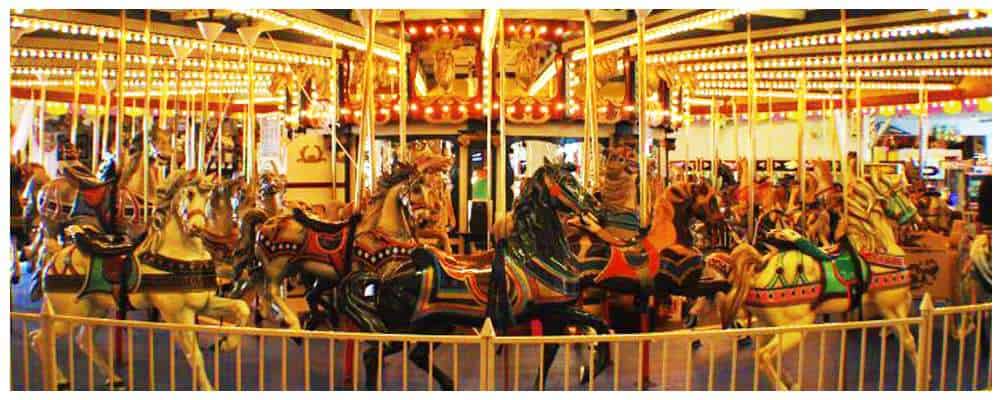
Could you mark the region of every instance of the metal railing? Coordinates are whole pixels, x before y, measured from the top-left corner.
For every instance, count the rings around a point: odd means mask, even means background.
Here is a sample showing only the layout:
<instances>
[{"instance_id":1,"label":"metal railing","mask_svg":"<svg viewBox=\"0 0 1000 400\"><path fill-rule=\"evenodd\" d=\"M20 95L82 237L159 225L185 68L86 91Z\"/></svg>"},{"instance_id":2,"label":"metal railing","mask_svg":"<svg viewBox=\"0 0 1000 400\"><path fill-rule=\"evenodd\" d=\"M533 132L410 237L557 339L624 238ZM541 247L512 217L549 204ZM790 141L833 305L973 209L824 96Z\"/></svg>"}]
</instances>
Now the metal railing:
<instances>
[{"instance_id":1,"label":"metal railing","mask_svg":"<svg viewBox=\"0 0 1000 400\"><path fill-rule=\"evenodd\" d=\"M770 382L781 381L791 389L822 390L991 390L991 348L989 338L992 303L936 308L925 295L919 317L764 328L685 330L640 334L537 336L496 336L489 321L473 335L410 335L273 329L204 325L191 325L64 316L47 313L12 313L11 381L13 390L119 388L133 390L198 390L196 372L176 345L180 334L195 331L206 354L203 361L213 388L229 390L358 390L368 383L376 390L440 390L432 371L451 377L455 390L596 390L769 390L777 388ZM600 375L594 370L596 349L604 343L610 351L610 365ZM899 338L900 329L915 334L915 360L909 360ZM557 352L547 380L537 379L546 349ZM231 352L220 351L219 338L236 334L243 339ZM373 382L366 379L363 352L369 352L375 372ZM75 338L58 344L56 332L74 332ZM108 371L126 371L120 381L108 380ZM437 351L412 351L425 345ZM57 360L64 371L58 372L52 360ZM404 356L383 357L398 351ZM46 350L39 355L31 346Z\"/></svg>"}]
</instances>

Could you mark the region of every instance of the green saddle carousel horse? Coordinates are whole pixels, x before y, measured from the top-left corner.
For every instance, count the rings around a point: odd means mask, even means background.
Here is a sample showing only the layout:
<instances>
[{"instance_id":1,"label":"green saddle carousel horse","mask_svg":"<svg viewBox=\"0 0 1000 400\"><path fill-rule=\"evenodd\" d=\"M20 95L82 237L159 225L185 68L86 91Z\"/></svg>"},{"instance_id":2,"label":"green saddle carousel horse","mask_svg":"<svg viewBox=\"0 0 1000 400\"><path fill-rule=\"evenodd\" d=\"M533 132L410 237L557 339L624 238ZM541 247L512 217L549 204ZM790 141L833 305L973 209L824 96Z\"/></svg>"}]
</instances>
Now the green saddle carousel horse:
<instances>
[{"instance_id":1,"label":"green saddle carousel horse","mask_svg":"<svg viewBox=\"0 0 1000 400\"><path fill-rule=\"evenodd\" d=\"M488 317L501 334L510 326L536 319L540 319L545 335L562 334L571 326L592 329L600 335L610 331L602 320L577 308L580 292L580 272L565 237L558 212L566 212L587 218L594 218L589 205L598 203L582 190L573 175L574 165L547 161L528 179L509 216L495 230L504 231L494 250L470 256L453 256L431 247L408 248L403 254L404 262L394 269L378 272L356 271L345 282L345 300L357 309L371 312L369 328L382 332L422 334L448 334L460 326L480 328ZM433 378L443 389L453 389L452 377L428 362L433 348L425 342L413 346L408 358L422 368L430 368ZM368 386L375 385L379 358L402 351L402 342L392 342L380 349L370 348L364 355ZM596 346L594 374L600 374L609 364L609 345L603 343ZM538 380L542 385L559 347L546 344ZM589 379L589 374L583 373L583 380Z\"/></svg>"},{"instance_id":2,"label":"green saddle carousel horse","mask_svg":"<svg viewBox=\"0 0 1000 400\"><path fill-rule=\"evenodd\" d=\"M815 323L817 315L845 312L860 306L864 315L877 314L890 319L908 317L912 301L909 272L904 261L904 252L896 242L893 224L906 224L916 217L916 208L904 194L905 180L900 176L885 175L873 170L870 180L857 180L848 196L849 216L838 228L839 244L838 249L822 249L795 231L789 230L771 231L765 241L777 250L762 256L756 248L746 243L737 246L726 261L733 267L730 276L732 290L724 295L720 307L724 324L731 320L737 309L744 307L764 324L771 326L802 325ZM787 332L776 336L755 353L765 373L776 389L787 389L798 385L778 369L776 362L779 353L795 348L803 339L802 332ZM897 325L896 334L912 361L916 363L915 341L907 328Z\"/></svg>"},{"instance_id":3,"label":"green saddle carousel horse","mask_svg":"<svg viewBox=\"0 0 1000 400\"><path fill-rule=\"evenodd\" d=\"M108 235L89 225L71 225L65 235L73 241L53 255L36 281L38 292L43 294L43 307L49 308L54 314L84 317L103 317L113 310L142 309L156 308L166 322L191 325L196 323L196 315L205 315L245 326L249 315L249 309L245 302L217 296L215 266L200 234L208 227L206 215L212 213L209 197L214 185L211 180L183 171L174 171L156 191L157 206L152 223L139 243L134 243L124 235ZM198 389L211 390L213 386L207 375L195 331L183 331L178 342L195 374L195 384ZM89 355L105 374L109 385L121 386L122 380L100 352L91 353L85 337L85 327L80 324L76 342L81 351ZM44 343L45 337L37 330L30 333L30 340L36 352L41 355L53 343ZM70 335L72 326L68 321L56 320L53 324L54 338ZM229 335L220 340L220 350L229 351L238 347L240 335ZM57 366L57 382L60 387L68 386L66 378Z\"/></svg>"}]
</instances>

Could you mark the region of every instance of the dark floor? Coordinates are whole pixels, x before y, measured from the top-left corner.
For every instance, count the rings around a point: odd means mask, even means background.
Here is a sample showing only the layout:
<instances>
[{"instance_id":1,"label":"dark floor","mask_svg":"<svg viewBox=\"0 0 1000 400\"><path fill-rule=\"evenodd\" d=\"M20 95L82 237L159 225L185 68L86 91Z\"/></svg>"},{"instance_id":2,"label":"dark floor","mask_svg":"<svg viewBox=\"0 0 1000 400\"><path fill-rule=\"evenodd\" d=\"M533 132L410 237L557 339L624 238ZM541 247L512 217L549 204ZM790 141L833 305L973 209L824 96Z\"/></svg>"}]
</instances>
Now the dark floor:
<instances>
[{"instance_id":1,"label":"dark floor","mask_svg":"<svg viewBox=\"0 0 1000 400\"><path fill-rule=\"evenodd\" d=\"M908 360L899 365L898 340L889 335L883 350L879 329L869 329L864 333L866 345L862 353L862 331L849 331L843 344L839 333L827 332L823 348L818 334L809 335L802 347L802 389L815 390L822 375L824 389L868 390L914 388L914 367ZM330 361L330 343L324 339L309 342L309 362L305 361L304 346L277 338L265 339L263 368L259 368L260 348L258 338L246 337L243 342L240 377L242 390L259 390L262 369L265 390L303 390L307 374L311 390L329 390L331 374L337 390L354 389L349 375L345 373L344 357L347 343L336 342L333 367ZM688 342L668 342L665 362L662 342L652 344L650 351L650 390L685 390L689 378L691 390L708 390L710 379L714 390L751 390L755 388L766 389L772 388L763 373L755 374L751 346L739 347L736 353L736 381L732 382L733 358L732 343L721 340L706 340L700 348L691 351L691 375L687 375ZM934 330L931 389L941 389L941 370L947 371L943 387L953 391L959 384L962 390L986 388L990 380L990 314L985 314L979 358L975 356L976 334L967 335L963 349L957 340L947 340L947 356L942 369L942 322L936 321ZM537 389L536 376L539 363L539 345L523 345L516 349L509 347L496 357L496 389L513 389L516 382L520 389ZM461 390L479 389L479 344L455 346L443 345L434 352L434 364L455 380ZM167 332L155 332L153 338L155 390L171 389L171 370L176 389L191 389L191 371L180 349L173 349L175 368L171 368L169 338ZM616 389L615 374L618 389L636 390L640 370L637 344L624 343L611 349L619 361L595 379L594 389ZM37 355L25 346L24 323L14 320L11 334L12 389L25 389L24 359L28 359L28 387L33 390L41 389L40 366ZM134 368L133 384L136 389L150 390L149 331L136 330L133 337L135 353L131 355ZM398 390L402 388L403 365L399 353L386 358L383 367L383 390ZM237 384L235 352L219 355L219 389L234 390ZM79 390L90 389L88 360L78 348L74 350L74 387ZM560 348L545 386L546 391L564 389L565 355ZM427 391L427 373L410 361L407 365L407 389ZM38 304L27 302L27 282L14 287L14 306L16 311L38 311ZM784 353L781 363L789 379L798 380L799 348ZM571 352L568 389L588 389L575 379L584 353ZM64 373L69 374L67 340L58 341L57 351ZM94 349L108 355L106 328L96 330ZM116 365L116 371L128 382L128 354L125 350ZM209 379L215 379L215 356L210 352L204 355ZM93 366L94 389L107 389L103 373ZM282 346L287 349L287 369L282 369ZM204 334L201 340L206 347L213 342L213 338ZM843 366L838 357L842 344L844 348ZM843 367L843 386L837 380ZM36 329L35 323L27 323L27 329ZM885 368L879 368L884 351ZM135 318L144 318L144 313L136 313ZM820 353L824 354L824 362L820 364ZM897 386L901 374L903 386ZM973 387L974 374L978 383ZM519 353L520 363L514 358Z\"/></svg>"}]
</instances>

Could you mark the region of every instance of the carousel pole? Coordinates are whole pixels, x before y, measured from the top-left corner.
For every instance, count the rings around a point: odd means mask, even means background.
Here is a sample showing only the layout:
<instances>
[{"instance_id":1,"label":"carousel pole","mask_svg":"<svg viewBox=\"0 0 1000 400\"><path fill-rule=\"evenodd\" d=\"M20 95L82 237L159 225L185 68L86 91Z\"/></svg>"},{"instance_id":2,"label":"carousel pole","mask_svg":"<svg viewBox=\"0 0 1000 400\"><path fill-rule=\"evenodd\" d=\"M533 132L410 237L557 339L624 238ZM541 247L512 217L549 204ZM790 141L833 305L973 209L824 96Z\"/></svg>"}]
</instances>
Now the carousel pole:
<instances>
[{"instance_id":1,"label":"carousel pole","mask_svg":"<svg viewBox=\"0 0 1000 400\"><path fill-rule=\"evenodd\" d=\"M108 150L109 144L111 127L110 118L111 101L112 97L110 87L110 82L102 80L98 83L104 85L104 119L103 124L104 128L101 137L101 146L99 154L103 156L103 153ZM96 172L97 166L95 165L94 171Z\"/></svg>"},{"instance_id":2,"label":"carousel pole","mask_svg":"<svg viewBox=\"0 0 1000 400\"><path fill-rule=\"evenodd\" d=\"M483 109L486 127L484 133L486 144L485 166L486 172L486 188L493 188L493 169L492 126L492 110L495 105L492 94L493 74L494 41L497 30L502 30L497 21L500 17L498 9L486 9L483 14L483 25L480 48L483 54ZM487 226L492 228L494 221L494 211L495 207L492 203L488 203ZM492 248L492 229L487 229L486 236L486 249ZM497 109L503 112L502 105ZM503 85L502 76L499 85Z\"/></svg>"},{"instance_id":3,"label":"carousel pole","mask_svg":"<svg viewBox=\"0 0 1000 400\"><path fill-rule=\"evenodd\" d=\"M748 123L747 130L749 138L749 159L748 163L750 185L748 215L747 224L750 235L749 239L751 244L755 243L756 233L754 228L755 218L756 164L756 139L754 133L754 126L757 113L757 106L755 70L755 60L751 37L751 16L748 12L746 16L747 24L746 56L747 62L747 85L748 83L747 103Z\"/></svg>"},{"instance_id":4,"label":"carousel pole","mask_svg":"<svg viewBox=\"0 0 1000 400\"><path fill-rule=\"evenodd\" d=\"M924 185L924 172L926 165L926 156L928 145L927 122L927 95L926 80L925 76L921 76L918 94L919 101L918 108L918 132L919 146L918 150L919 164L919 178L922 189Z\"/></svg>"},{"instance_id":5,"label":"carousel pole","mask_svg":"<svg viewBox=\"0 0 1000 400\"><path fill-rule=\"evenodd\" d=\"M209 114L209 78L215 41L226 26L220 23L199 21L197 24L200 33L206 42L205 63L203 73L203 89L202 104L201 127L199 130L198 140L197 167L199 173L205 173L207 166L207 138Z\"/></svg>"},{"instance_id":6,"label":"carousel pole","mask_svg":"<svg viewBox=\"0 0 1000 400\"><path fill-rule=\"evenodd\" d=\"M43 72L36 75L40 83L40 94L38 118L38 131L37 135L39 144L36 150L40 164L45 165L45 150L46 146L45 141L45 120L47 109L47 89L46 74Z\"/></svg>"},{"instance_id":7,"label":"carousel pole","mask_svg":"<svg viewBox=\"0 0 1000 400\"><path fill-rule=\"evenodd\" d=\"M335 198L337 194L337 141L336 137L337 133L337 124L339 113L339 89L338 85L339 65L337 59L338 51L335 43L331 43L330 95L331 145L331 165L330 163L332 182L332 190ZM400 103L400 119L405 121L405 115L406 106ZM400 30L400 35L402 35L404 31Z\"/></svg>"},{"instance_id":8,"label":"carousel pole","mask_svg":"<svg viewBox=\"0 0 1000 400\"><path fill-rule=\"evenodd\" d=\"M120 29L117 37L119 50L118 55L117 83L116 88L117 101L116 130L114 138L114 153L117 160L121 159L121 143L124 132L124 111L125 105L124 101L125 89L125 68L127 48L127 42L126 38L128 34L126 22L126 10L122 9L120 12Z\"/></svg>"},{"instance_id":9,"label":"carousel pole","mask_svg":"<svg viewBox=\"0 0 1000 400\"><path fill-rule=\"evenodd\" d=\"M399 10L399 30L398 51L400 56L397 71L399 100L398 98L399 116L398 128L399 139L398 158L403 161L408 161L407 134L408 91L408 76L407 67L408 57L406 56L405 35L405 11Z\"/></svg>"},{"instance_id":10,"label":"carousel pole","mask_svg":"<svg viewBox=\"0 0 1000 400\"><path fill-rule=\"evenodd\" d=\"M73 78L73 92L72 111L70 133L70 142L75 146L77 143L80 102L80 85L81 72L78 64L74 67Z\"/></svg>"},{"instance_id":11,"label":"carousel pole","mask_svg":"<svg viewBox=\"0 0 1000 400\"><path fill-rule=\"evenodd\" d=\"M596 117L595 82L595 64L593 51L594 43L594 35L592 23L592 16L590 10L584 10L584 23L586 58L584 127L583 156L581 160L584 180L583 184L584 190L589 190L593 188L593 159L591 159L592 150L591 147L596 146L592 139L596 134L597 124Z\"/></svg>"},{"instance_id":12,"label":"carousel pole","mask_svg":"<svg viewBox=\"0 0 1000 400\"><path fill-rule=\"evenodd\" d=\"M850 217L847 198L851 191L851 176L852 172L844 153L847 149L846 140L849 136L847 118L848 97L847 92L847 44L846 10L841 8L841 27L839 40L841 45L840 61L841 67L841 102L843 125L845 130L843 144L841 151L841 170L843 177L842 187L844 212L843 213L845 221Z\"/></svg>"},{"instance_id":13,"label":"carousel pole","mask_svg":"<svg viewBox=\"0 0 1000 400\"><path fill-rule=\"evenodd\" d=\"M773 154L772 147L771 135L773 131L774 123L773 100L773 91L768 91L768 117L769 115L768 126L769 130L766 136L765 144L767 149L767 162L766 171L768 179L771 183L775 183L774 159Z\"/></svg>"},{"instance_id":14,"label":"carousel pole","mask_svg":"<svg viewBox=\"0 0 1000 400\"><path fill-rule=\"evenodd\" d=\"M497 174L495 196L496 205L494 213L494 221L502 220L506 214L507 204L507 188L508 184L506 180L507 156L508 147L507 143L506 130L506 77L505 38L504 19L501 9L497 9L497 18L497 65L500 78L498 88L499 116L498 114L499 143L496 156L497 160L496 168Z\"/></svg>"},{"instance_id":15,"label":"carousel pole","mask_svg":"<svg viewBox=\"0 0 1000 400\"><path fill-rule=\"evenodd\" d=\"M863 170L864 160L863 153L865 137L866 136L862 109L862 97L861 76L859 73L855 79L855 109L857 132L857 150L856 172L857 176L862 177L864 176Z\"/></svg>"},{"instance_id":16,"label":"carousel pole","mask_svg":"<svg viewBox=\"0 0 1000 400\"><path fill-rule=\"evenodd\" d=\"M646 113L647 91L647 72L645 34L645 20L651 10L636 10L637 38L637 92L637 115L639 134L639 190L640 194L639 203L640 210L639 214L640 226L645 227L649 226L649 212L650 202L648 168L649 170L648 126L649 122Z\"/></svg>"},{"instance_id":17,"label":"carousel pole","mask_svg":"<svg viewBox=\"0 0 1000 400\"><path fill-rule=\"evenodd\" d=\"M255 26L239 27L237 31L246 49L247 60L246 63L246 72L248 87L248 99L246 109L244 115L245 119L243 137L243 160L244 176L246 183L251 184L255 182L256 164L254 159L255 125L255 79L254 50L255 44L260 34L260 28Z\"/></svg>"},{"instance_id":18,"label":"carousel pole","mask_svg":"<svg viewBox=\"0 0 1000 400\"><path fill-rule=\"evenodd\" d=\"M804 70L799 73L796 92L797 102L797 148L797 159L799 190L799 197L801 209L804 213L806 207L805 188L805 179L806 173L804 155L804 147L805 127L807 107L806 98L806 75ZM805 230L805 218L800 219L801 224L800 228L803 233Z\"/></svg>"},{"instance_id":19,"label":"carousel pole","mask_svg":"<svg viewBox=\"0 0 1000 400\"><path fill-rule=\"evenodd\" d=\"M102 128L101 119L102 101L101 101L103 93L104 57L103 51L104 33L98 33L98 44L95 73L96 91L95 99L94 103L96 112L96 116L94 124L95 128L92 132L91 142L91 168L93 172L97 172L98 160L102 143L101 141L102 131L107 128Z\"/></svg>"},{"instance_id":20,"label":"carousel pole","mask_svg":"<svg viewBox=\"0 0 1000 400\"><path fill-rule=\"evenodd\" d=\"M180 132L180 120L182 113L182 107L180 102L182 97L182 77L184 66L184 62L192 50L191 48L182 46L179 42L173 42L169 45L175 61L175 84L176 90L174 104L175 109L173 123L172 143L176 143L176 139ZM176 158L172 154L170 169L172 171L179 167L176 163ZM164 75L164 84L166 85L167 78ZM187 146L185 146L185 156L187 156ZM187 159L184 163L188 163ZM187 138L184 142L187 143Z\"/></svg>"},{"instance_id":21,"label":"carousel pole","mask_svg":"<svg viewBox=\"0 0 1000 400\"><path fill-rule=\"evenodd\" d=\"M152 205L152 200L149 195L149 131L152 127L151 100L153 63L151 57L151 10L145 9L145 22L143 34L144 48L145 80L143 121L142 128L142 151L141 155L142 163L143 185L143 200ZM143 221L148 223L149 213L149 208L143 203ZM164 74L163 79L167 79Z\"/></svg>"},{"instance_id":22,"label":"carousel pole","mask_svg":"<svg viewBox=\"0 0 1000 400\"><path fill-rule=\"evenodd\" d=\"M366 165L371 166L373 150L369 138L371 126L369 122L373 110L369 108L371 101L370 97L373 93L373 82L374 78L373 63L374 34L376 17L376 10L367 10L367 15L364 16L365 20L365 59L363 73L363 101L364 107L358 144L357 155L358 170L355 176L355 182L352 200L356 205L361 203L362 185L366 185Z\"/></svg>"},{"instance_id":23,"label":"carousel pole","mask_svg":"<svg viewBox=\"0 0 1000 400\"><path fill-rule=\"evenodd\" d=\"M710 111L711 135L710 147L713 159L710 168L710 179L713 186L717 189L719 188L718 175L719 150L718 141L718 119L721 114L716 98L714 96L711 98ZM697 168L701 168L700 161Z\"/></svg>"}]
</instances>

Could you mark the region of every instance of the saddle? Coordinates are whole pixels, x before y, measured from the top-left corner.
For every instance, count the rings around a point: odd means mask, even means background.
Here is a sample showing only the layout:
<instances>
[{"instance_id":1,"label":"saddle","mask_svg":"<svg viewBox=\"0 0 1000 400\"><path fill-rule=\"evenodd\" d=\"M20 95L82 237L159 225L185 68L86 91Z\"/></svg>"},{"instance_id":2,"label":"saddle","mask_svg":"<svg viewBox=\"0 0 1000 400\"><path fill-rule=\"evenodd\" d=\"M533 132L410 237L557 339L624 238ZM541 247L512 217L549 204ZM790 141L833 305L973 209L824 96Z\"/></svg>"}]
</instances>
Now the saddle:
<instances>
[{"instance_id":1,"label":"saddle","mask_svg":"<svg viewBox=\"0 0 1000 400\"><path fill-rule=\"evenodd\" d=\"M64 161L60 163L59 170L60 174L73 182L82 189L92 189L107 186L111 182L102 180L96 176L84 165L78 161L75 160L71 161Z\"/></svg>"},{"instance_id":2,"label":"saddle","mask_svg":"<svg viewBox=\"0 0 1000 400\"><path fill-rule=\"evenodd\" d=\"M417 247L411 251L410 255L418 265L432 265L437 264L441 266L442 270L455 280L464 280L474 275L488 275L491 270L491 264L495 255L495 251L491 249L487 251L470 255L449 255L436 248L430 247Z\"/></svg>"},{"instance_id":3,"label":"saddle","mask_svg":"<svg viewBox=\"0 0 1000 400\"><path fill-rule=\"evenodd\" d=\"M66 229L66 234L79 249L84 252L93 255L108 257L124 255L130 253L143 239L133 240L126 235L108 234L104 233L89 225L72 225Z\"/></svg>"},{"instance_id":4,"label":"saddle","mask_svg":"<svg viewBox=\"0 0 1000 400\"><path fill-rule=\"evenodd\" d=\"M335 233L339 232L351 224L356 221L356 217L352 215L352 217L341 221L328 221L310 213L300 208L292 208L292 215L295 221L309 229L326 233Z\"/></svg>"}]
</instances>

